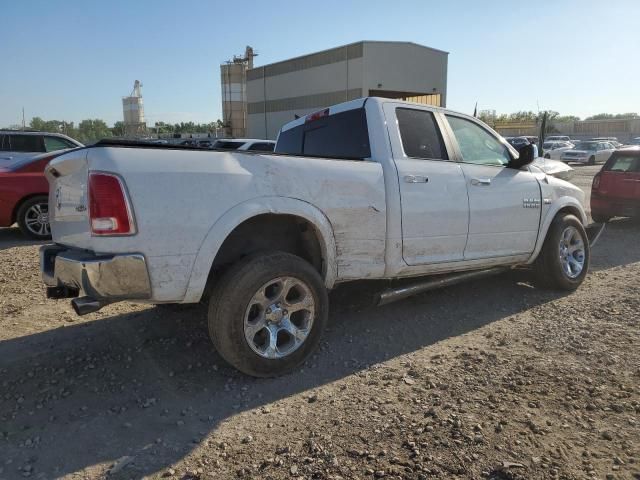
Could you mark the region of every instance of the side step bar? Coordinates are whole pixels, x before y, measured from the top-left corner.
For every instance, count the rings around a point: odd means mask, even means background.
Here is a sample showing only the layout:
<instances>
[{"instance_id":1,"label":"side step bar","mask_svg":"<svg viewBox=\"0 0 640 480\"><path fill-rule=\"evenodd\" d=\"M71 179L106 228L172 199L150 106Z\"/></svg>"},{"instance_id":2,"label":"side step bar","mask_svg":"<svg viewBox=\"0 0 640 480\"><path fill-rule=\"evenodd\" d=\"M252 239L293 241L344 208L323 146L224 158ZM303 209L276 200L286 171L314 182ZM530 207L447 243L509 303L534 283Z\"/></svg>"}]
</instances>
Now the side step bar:
<instances>
[{"instance_id":1,"label":"side step bar","mask_svg":"<svg viewBox=\"0 0 640 480\"><path fill-rule=\"evenodd\" d=\"M510 269L503 267L497 267L489 269L446 275L440 275L434 278L398 288L394 288L386 290L379 294L377 304L379 306L394 302L403 299L432 290L453 285L467 281L481 278L505 272Z\"/></svg>"}]
</instances>

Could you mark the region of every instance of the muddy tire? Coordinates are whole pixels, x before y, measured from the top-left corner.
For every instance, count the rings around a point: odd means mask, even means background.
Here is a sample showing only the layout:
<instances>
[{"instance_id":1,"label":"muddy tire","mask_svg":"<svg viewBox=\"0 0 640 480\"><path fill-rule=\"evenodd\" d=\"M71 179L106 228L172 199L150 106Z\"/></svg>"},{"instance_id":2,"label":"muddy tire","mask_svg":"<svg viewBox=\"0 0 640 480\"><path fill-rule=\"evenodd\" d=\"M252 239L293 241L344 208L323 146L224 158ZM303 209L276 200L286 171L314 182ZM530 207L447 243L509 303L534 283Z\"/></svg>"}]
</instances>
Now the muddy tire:
<instances>
[{"instance_id":1,"label":"muddy tire","mask_svg":"<svg viewBox=\"0 0 640 480\"><path fill-rule=\"evenodd\" d=\"M21 204L16 214L16 220L21 231L26 237L36 240L47 240L51 238L51 234L48 217L48 196L40 195L28 199Z\"/></svg>"},{"instance_id":2,"label":"muddy tire","mask_svg":"<svg viewBox=\"0 0 640 480\"><path fill-rule=\"evenodd\" d=\"M584 280L588 271L590 259L590 251L588 238L585 230L579 219L573 215L560 213L553 221L550 227L541 251L534 265L538 285L545 288L570 291L577 289Z\"/></svg>"},{"instance_id":3,"label":"muddy tire","mask_svg":"<svg viewBox=\"0 0 640 480\"><path fill-rule=\"evenodd\" d=\"M310 264L299 257L283 252L264 252L246 257L230 268L215 284L209 301L208 324L211 339L219 354L230 364L242 372L255 377L271 377L284 374L298 367L317 348L328 319L328 295L320 275Z\"/></svg>"}]
</instances>

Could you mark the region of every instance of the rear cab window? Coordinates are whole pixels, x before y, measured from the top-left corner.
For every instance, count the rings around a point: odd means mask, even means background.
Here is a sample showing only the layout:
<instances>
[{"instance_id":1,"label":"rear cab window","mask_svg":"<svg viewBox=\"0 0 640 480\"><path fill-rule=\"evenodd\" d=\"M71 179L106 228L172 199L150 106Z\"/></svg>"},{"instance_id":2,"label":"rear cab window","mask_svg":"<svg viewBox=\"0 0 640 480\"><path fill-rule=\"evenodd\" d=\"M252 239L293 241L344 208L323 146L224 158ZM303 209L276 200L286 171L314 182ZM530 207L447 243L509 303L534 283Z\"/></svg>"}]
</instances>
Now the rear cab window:
<instances>
[{"instance_id":1,"label":"rear cab window","mask_svg":"<svg viewBox=\"0 0 640 480\"><path fill-rule=\"evenodd\" d=\"M304 123L287 130L281 131L274 152L295 155L341 159L362 160L371 157L366 113L364 108L356 108L333 114L329 114L329 109L307 116Z\"/></svg>"}]
</instances>

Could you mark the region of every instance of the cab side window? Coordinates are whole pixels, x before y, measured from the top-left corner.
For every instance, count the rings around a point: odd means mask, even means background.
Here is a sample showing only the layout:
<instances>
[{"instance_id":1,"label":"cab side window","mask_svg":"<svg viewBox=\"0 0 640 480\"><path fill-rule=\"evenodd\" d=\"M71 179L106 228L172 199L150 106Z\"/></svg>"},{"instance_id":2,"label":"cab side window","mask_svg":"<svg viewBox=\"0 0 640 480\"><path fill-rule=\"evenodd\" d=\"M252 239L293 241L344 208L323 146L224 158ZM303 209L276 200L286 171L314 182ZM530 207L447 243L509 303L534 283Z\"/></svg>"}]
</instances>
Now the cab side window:
<instances>
[{"instance_id":1,"label":"cab side window","mask_svg":"<svg viewBox=\"0 0 640 480\"><path fill-rule=\"evenodd\" d=\"M436 123L433 113L429 111L423 110L404 108L396 108L396 115L404 152L408 157L429 159L448 160L448 157L440 131Z\"/></svg>"},{"instance_id":2,"label":"cab side window","mask_svg":"<svg viewBox=\"0 0 640 480\"><path fill-rule=\"evenodd\" d=\"M460 149L464 162L468 163L484 165L503 166L507 165L511 159L507 147L487 131L476 123L466 119L454 116L446 115Z\"/></svg>"}]
</instances>

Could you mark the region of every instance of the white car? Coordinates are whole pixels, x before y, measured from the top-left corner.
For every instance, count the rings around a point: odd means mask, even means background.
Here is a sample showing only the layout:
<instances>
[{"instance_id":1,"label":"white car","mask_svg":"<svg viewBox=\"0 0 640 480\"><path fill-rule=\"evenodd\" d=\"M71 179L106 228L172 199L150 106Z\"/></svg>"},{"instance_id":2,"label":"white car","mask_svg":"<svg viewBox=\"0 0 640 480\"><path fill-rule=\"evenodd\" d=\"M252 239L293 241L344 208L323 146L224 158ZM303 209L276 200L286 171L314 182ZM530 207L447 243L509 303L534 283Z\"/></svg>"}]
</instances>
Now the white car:
<instances>
[{"instance_id":1,"label":"white car","mask_svg":"<svg viewBox=\"0 0 640 480\"><path fill-rule=\"evenodd\" d=\"M611 143L603 141L581 141L573 148L562 153L560 159L564 162L573 162L591 165L598 163L605 163L616 149Z\"/></svg>"},{"instance_id":2,"label":"white car","mask_svg":"<svg viewBox=\"0 0 640 480\"><path fill-rule=\"evenodd\" d=\"M543 144L543 156L547 159L560 160L562 153L572 149L576 146L572 143L567 141L552 141L546 140Z\"/></svg>"},{"instance_id":3,"label":"white car","mask_svg":"<svg viewBox=\"0 0 640 480\"><path fill-rule=\"evenodd\" d=\"M379 295L380 304L431 288L524 265L533 266L541 286L574 291L584 280L589 267L590 249L582 189L546 174L532 165L534 148L525 145L519 153L487 125L471 116L426 105L379 98L363 98L326 108L282 126L274 153L185 149L110 140L57 157L45 170L50 184L50 220L54 244L41 248L41 269L49 298L70 298L77 314L85 314L122 300L153 303L209 303L208 326L215 348L222 357L241 371L254 376L273 376L296 369L317 347L328 320L328 291L340 283L364 279L392 279L447 274L394 288Z\"/></svg>"},{"instance_id":4,"label":"white car","mask_svg":"<svg viewBox=\"0 0 640 480\"><path fill-rule=\"evenodd\" d=\"M531 164L538 168L548 175L567 181L573 177L575 171L572 167L561 161L539 157Z\"/></svg>"},{"instance_id":5,"label":"white car","mask_svg":"<svg viewBox=\"0 0 640 480\"><path fill-rule=\"evenodd\" d=\"M572 142L569 136L561 135L551 135L553 136L548 136L545 138L545 142Z\"/></svg>"},{"instance_id":6,"label":"white car","mask_svg":"<svg viewBox=\"0 0 640 480\"><path fill-rule=\"evenodd\" d=\"M250 151L254 151L273 152L276 142L271 140L253 139L219 139L211 147L212 149Z\"/></svg>"}]
</instances>

